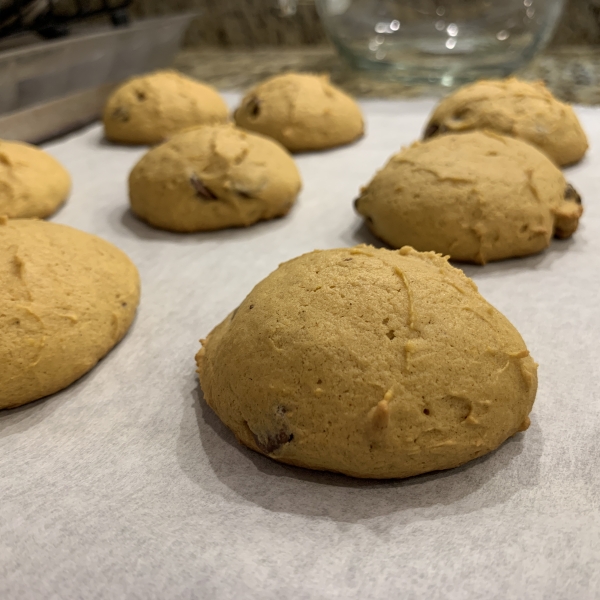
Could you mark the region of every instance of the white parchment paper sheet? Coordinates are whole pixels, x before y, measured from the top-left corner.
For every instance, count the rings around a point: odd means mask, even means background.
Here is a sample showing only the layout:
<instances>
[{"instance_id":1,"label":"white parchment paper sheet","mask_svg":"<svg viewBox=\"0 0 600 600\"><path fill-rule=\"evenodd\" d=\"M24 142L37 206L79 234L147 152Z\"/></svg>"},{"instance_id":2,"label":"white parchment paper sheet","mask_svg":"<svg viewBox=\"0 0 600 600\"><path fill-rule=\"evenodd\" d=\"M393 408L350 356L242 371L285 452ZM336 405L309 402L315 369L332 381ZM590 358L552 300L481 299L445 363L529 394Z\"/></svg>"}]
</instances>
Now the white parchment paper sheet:
<instances>
[{"instance_id":1,"label":"white parchment paper sheet","mask_svg":"<svg viewBox=\"0 0 600 600\"><path fill-rule=\"evenodd\" d=\"M126 251L139 268L144 286L138 317L126 339L91 372L65 391L31 405L0 413L0 597L4 599L348 599L352 598L453 599L589 599L600 598L600 109L577 109L593 146L583 163L568 170L568 178L583 196L586 214L574 239L556 243L540 256L465 269L486 297L518 327L539 365L540 386L529 432L515 436L494 453L461 468L402 481L370 482L283 466L240 447L199 396L194 360L199 341L278 263L315 248L333 248L372 240L353 211L352 199L390 155L419 136L432 102L364 101L368 135L352 147L296 157L305 184L297 205L287 218L244 229L182 236L153 230L128 213L126 178L130 169L145 150L107 145L98 125L48 146L48 150L63 162L74 177L73 197L52 220L100 235ZM233 106L238 96L226 97Z\"/></svg>"}]
</instances>

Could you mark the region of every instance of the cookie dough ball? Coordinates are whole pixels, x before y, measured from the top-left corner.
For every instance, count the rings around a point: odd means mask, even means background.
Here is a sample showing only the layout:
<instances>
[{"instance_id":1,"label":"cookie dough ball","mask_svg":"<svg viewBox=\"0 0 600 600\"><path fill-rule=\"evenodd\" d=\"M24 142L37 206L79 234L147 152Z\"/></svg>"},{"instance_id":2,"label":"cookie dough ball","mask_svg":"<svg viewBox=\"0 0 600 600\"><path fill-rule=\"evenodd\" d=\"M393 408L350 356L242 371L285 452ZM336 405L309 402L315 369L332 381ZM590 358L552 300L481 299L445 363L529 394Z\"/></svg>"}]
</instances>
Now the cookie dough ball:
<instances>
[{"instance_id":1,"label":"cookie dough ball","mask_svg":"<svg viewBox=\"0 0 600 600\"><path fill-rule=\"evenodd\" d=\"M558 101L541 81L532 83L511 78L506 80L490 81L481 81L464 87L442 100L433 113L425 130L425 138L446 133L461 132L478 129L487 129L502 134L519 138L539 148L560 166L577 162L583 157L588 147L587 138L571 106Z\"/></svg>"},{"instance_id":2,"label":"cookie dough ball","mask_svg":"<svg viewBox=\"0 0 600 600\"><path fill-rule=\"evenodd\" d=\"M159 71L154 73L131 79L116 90L109 99L105 107L103 118L106 138L115 142L129 144L146 144L150 145L160 143L173 134L191 127L219 123L225 123L228 119L228 108L224 101L214 88L173 71Z\"/></svg>"},{"instance_id":3,"label":"cookie dough ball","mask_svg":"<svg viewBox=\"0 0 600 600\"><path fill-rule=\"evenodd\" d=\"M240 130L230 125L221 125L201 128L176 135L165 143L151 150L136 164L129 177L129 189L131 208L141 219L158 228L181 232L210 230L250 225L258 221L282 216L288 213L301 187L300 176L293 160L286 150L272 140Z\"/></svg>"},{"instance_id":4,"label":"cookie dough ball","mask_svg":"<svg viewBox=\"0 0 600 600\"><path fill-rule=\"evenodd\" d=\"M548 247L552 237L567 238L576 230L583 210L580 197L566 182L562 173L547 157L534 147L516 139L487 132L443 135L421 143L416 143L392 157L388 163L361 192L355 204L357 211L364 216L372 232L395 248L410 245L421 251L431 250L448 255L455 260L482 264L486 262L536 253Z\"/></svg>"},{"instance_id":5,"label":"cookie dough ball","mask_svg":"<svg viewBox=\"0 0 600 600\"><path fill-rule=\"evenodd\" d=\"M38 399L63 389L87 372L120 341L132 323L140 297L140 284L137 270L125 254L109 243L95 236L61 225L34 220L9 220L0 217L0 331L0 409L15 407Z\"/></svg>"},{"instance_id":6,"label":"cookie dough ball","mask_svg":"<svg viewBox=\"0 0 600 600\"><path fill-rule=\"evenodd\" d=\"M395 478L455 467L491 451L512 435L527 428L537 388L537 368L516 328L479 294L473 282L436 253L418 253L407 247L397 251L362 247L312 252L283 264L252 290L244 302L210 333L196 357L200 382L206 401L242 444L282 462L315 469L336 471L359 477Z\"/></svg>"},{"instance_id":7,"label":"cookie dough ball","mask_svg":"<svg viewBox=\"0 0 600 600\"><path fill-rule=\"evenodd\" d=\"M353 99L331 84L328 77L309 74L289 73L273 77L261 83L247 94L234 114L236 124L245 129L266 135L278 141L292 152L319 150L347 144L362 136L364 132L364 124L360 108Z\"/></svg>"},{"instance_id":8,"label":"cookie dough ball","mask_svg":"<svg viewBox=\"0 0 600 600\"><path fill-rule=\"evenodd\" d=\"M70 176L63 166L54 158L37 147L25 143L0 140L0 214L12 218L44 218L53 214L67 200L71 187Z\"/></svg>"}]
</instances>

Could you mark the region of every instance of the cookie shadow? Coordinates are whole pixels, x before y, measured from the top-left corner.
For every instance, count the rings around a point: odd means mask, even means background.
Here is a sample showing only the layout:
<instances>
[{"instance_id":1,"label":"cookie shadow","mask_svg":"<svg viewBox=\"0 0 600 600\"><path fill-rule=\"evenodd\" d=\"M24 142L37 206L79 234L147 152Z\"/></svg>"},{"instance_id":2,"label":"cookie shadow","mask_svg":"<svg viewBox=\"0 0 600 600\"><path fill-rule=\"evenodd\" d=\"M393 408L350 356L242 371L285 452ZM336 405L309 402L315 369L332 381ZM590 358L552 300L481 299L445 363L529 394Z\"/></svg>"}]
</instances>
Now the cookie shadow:
<instances>
[{"instance_id":1,"label":"cookie shadow","mask_svg":"<svg viewBox=\"0 0 600 600\"><path fill-rule=\"evenodd\" d=\"M565 253L572 251L578 241L572 237L565 240L553 239L549 247L537 254L523 257L512 258L488 263L485 265L476 265L468 263L462 263L455 261L450 262L455 267L462 270L467 276L476 278L483 277L510 274L520 271L543 270L548 270L554 263L562 258Z\"/></svg>"},{"instance_id":2,"label":"cookie shadow","mask_svg":"<svg viewBox=\"0 0 600 600\"><path fill-rule=\"evenodd\" d=\"M167 241L189 234L179 234L158 229L152 227L140 219L128 208L119 208L115 210L116 219L115 220L117 225L121 226L129 232L134 234L138 238L145 240L158 241Z\"/></svg>"},{"instance_id":3,"label":"cookie shadow","mask_svg":"<svg viewBox=\"0 0 600 600\"><path fill-rule=\"evenodd\" d=\"M74 382L67 387L52 394L39 399L14 408L0 410L0 439L6 438L26 431L37 426L61 407L70 401L78 392L81 386L86 386L86 381L93 377L94 367Z\"/></svg>"},{"instance_id":4,"label":"cookie shadow","mask_svg":"<svg viewBox=\"0 0 600 600\"><path fill-rule=\"evenodd\" d=\"M116 350L125 345L126 340L131 336L138 319L139 313L136 313L131 325L122 339L88 371L66 387L54 393L14 408L0 409L0 439L24 432L38 425L62 406L72 401L97 373L102 365L109 364L111 360L118 360Z\"/></svg>"},{"instance_id":5,"label":"cookie shadow","mask_svg":"<svg viewBox=\"0 0 600 600\"><path fill-rule=\"evenodd\" d=\"M113 148L111 149L120 148L138 150L148 150L156 145L136 143L129 143L112 141L105 136L104 131L104 127L98 132L98 136L95 140L95 145L102 147Z\"/></svg>"},{"instance_id":6,"label":"cookie shadow","mask_svg":"<svg viewBox=\"0 0 600 600\"><path fill-rule=\"evenodd\" d=\"M480 265L455 261L450 261L453 266L461 270L470 277L512 273L517 271L539 269L549 269L554 262L561 259L565 253L572 252L576 244L582 244L581 240L572 237L564 240L553 239L549 247L537 254L524 257L512 258ZM366 244L379 248L393 249L388 244L375 236L371 231L365 221L361 221L358 226L342 234L342 238L347 245Z\"/></svg>"},{"instance_id":7,"label":"cookie shadow","mask_svg":"<svg viewBox=\"0 0 600 600\"><path fill-rule=\"evenodd\" d=\"M203 242L226 242L230 240L236 240L240 241L249 240L262 235L267 231L288 226L286 216L260 221L248 226L230 227L218 230L190 232L175 232L159 229L151 226L136 216L130 208L119 207L113 211L110 218L116 227L123 229L140 239L151 241L168 241L178 243L186 243L197 244Z\"/></svg>"},{"instance_id":8,"label":"cookie shadow","mask_svg":"<svg viewBox=\"0 0 600 600\"><path fill-rule=\"evenodd\" d=\"M458 468L426 474L402 480L380 480L358 479L339 474L315 471L282 464L252 451L239 444L231 432L221 422L205 401L201 390L199 385L185 401L178 451L179 464L188 477L201 487L207 480L207 464L222 485L217 486L226 501L232 494L271 512L326 518L342 523L352 523L393 514L396 521L434 520L454 515L467 514L507 502L517 492L538 486L540 475L539 461L543 446L542 434L534 418L527 434L517 434L495 451Z\"/></svg>"},{"instance_id":9,"label":"cookie shadow","mask_svg":"<svg viewBox=\"0 0 600 600\"><path fill-rule=\"evenodd\" d=\"M342 233L342 238L347 245L352 246L359 244L365 244L373 246L377 248L383 248L390 249L391 247L385 242L377 237L373 234L364 220L360 220L358 226L354 227L350 230Z\"/></svg>"}]
</instances>

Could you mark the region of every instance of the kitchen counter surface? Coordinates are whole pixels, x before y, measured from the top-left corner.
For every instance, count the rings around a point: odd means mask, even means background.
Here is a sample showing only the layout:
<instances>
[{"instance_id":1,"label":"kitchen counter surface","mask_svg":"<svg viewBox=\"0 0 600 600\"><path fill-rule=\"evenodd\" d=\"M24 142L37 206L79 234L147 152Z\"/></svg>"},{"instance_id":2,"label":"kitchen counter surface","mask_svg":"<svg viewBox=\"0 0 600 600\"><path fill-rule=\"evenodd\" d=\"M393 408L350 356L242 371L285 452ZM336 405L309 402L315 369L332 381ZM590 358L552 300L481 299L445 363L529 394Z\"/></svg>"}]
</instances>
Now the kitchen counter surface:
<instances>
[{"instance_id":1,"label":"kitchen counter surface","mask_svg":"<svg viewBox=\"0 0 600 600\"><path fill-rule=\"evenodd\" d=\"M233 49L201 48L184 50L177 57L175 67L188 74L225 90L245 89L269 76L290 70L330 73L333 81L352 94L358 97L385 98L407 98L442 95L448 89L434 86L407 86L395 81L380 80L361 73L354 72L345 66L332 47L328 45L289 48ZM569 102L592 105L600 104L600 51L596 46L565 46L549 49L516 75L529 79L543 79L558 97Z\"/></svg>"}]
</instances>

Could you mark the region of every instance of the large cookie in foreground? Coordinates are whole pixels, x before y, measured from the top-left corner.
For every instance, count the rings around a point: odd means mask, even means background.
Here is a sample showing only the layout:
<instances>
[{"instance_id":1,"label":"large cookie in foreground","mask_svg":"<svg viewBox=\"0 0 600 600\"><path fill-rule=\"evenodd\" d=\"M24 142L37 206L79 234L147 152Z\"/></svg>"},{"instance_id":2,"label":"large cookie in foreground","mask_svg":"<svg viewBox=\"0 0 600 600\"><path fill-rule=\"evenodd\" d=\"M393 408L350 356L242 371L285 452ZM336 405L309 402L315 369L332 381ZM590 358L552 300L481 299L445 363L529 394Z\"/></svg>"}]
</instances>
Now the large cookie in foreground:
<instances>
[{"instance_id":1,"label":"large cookie in foreground","mask_svg":"<svg viewBox=\"0 0 600 600\"><path fill-rule=\"evenodd\" d=\"M511 78L504 80L490 80L480 81L463 87L441 101L431 116L425 130L425 138L443 134L485 129L521 139L537 147L549 156L557 165L562 166L578 162L584 155L588 147L587 138L572 107L557 100L541 81L531 82Z\"/></svg>"},{"instance_id":2,"label":"large cookie in foreground","mask_svg":"<svg viewBox=\"0 0 600 600\"><path fill-rule=\"evenodd\" d=\"M294 161L287 151L272 139L240 130L229 124L203 127L179 134L145 154L134 167L129 178L129 194L132 211L143 220L158 228L180 232L206 231L231 227L248 226L259 221L285 216L294 203L301 187L301 179Z\"/></svg>"},{"instance_id":3,"label":"large cookie in foreground","mask_svg":"<svg viewBox=\"0 0 600 600\"><path fill-rule=\"evenodd\" d=\"M201 386L207 402L243 445L282 462L315 469L336 471L359 477L395 478L455 467L495 449L510 436L527 428L537 388L537 368L518 332L507 319L480 296L474 283L440 256L433 253L419 253L408 247L395 251L359 246L352 248L312 252L285 263L255 287L241 305L210 333L196 357Z\"/></svg>"},{"instance_id":4,"label":"large cookie in foreground","mask_svg":"<svg viewBox=\"0 0 600 600\"><path fill-rule=\"evenodd\" d=\"M38 399L63 389L87 372L120 341L131 325L139 302L140 282L136 268L126 255L111 244L97 237L66 226L34 220L10 220L0 218L0 331L0 408L15 407Z\"/></svg>"},{"instance_id":5,"label":"large cookie in foreground","mask_svg":"<svg viewBox=\"0 0 600 600\"><path fill-rule=\"evenodd\" d=\"M51 155L32 145L20 142L0 140L0 216L6 216L10 218L44 218L53 214L67 200L71 187L71 179L65 168Z\"/></svg>"},{"instance_id":6,"label":"large cookie in foreground","mask_svg":"<svg viewBox=\"0 0 600 600\"><path fill-rule=\"evenodd\" d=\"M103 119L106 137L113 142L128 144L157 144L174 134L192 127L227 122L229 114L228 107L215 88L187 77L175 71L164 70L132 78L119 87L109 98L104 109Z\"/></svg>"},{"instance_id":7,"label":"large cookie in foreground","mask_svg":"<svg viewBox=\"0 0 600 600\"><path fill-rule=\"evenodd\" d=\"M549 158L534 147L520 140L487 132L474 131L462 134L450 134L415 143L392 157L386 165L361 192L355 203L357 211L364 216L372 232L395 248L409 245L421 251L433 251L448 255L454 260L484 264L490 261L523 256L539 252L549 246L552 237L567 238L575 232L583 210L580 197Z\"/></svg>"},{"instance_id":8,"label":"large cookie in foreground","mask_svg":"<svg viewBox=\"0 0 600 600\"><path fill-rule=\"evenodd\" d=\"M267 79L248 92L233 115L237 126L274 138L292 152L299 152L326 149L350 143L361 137L364 132L364 122L360 108L355 100L330 83L328 76L303 73L288 73Z\"/></svg>"}]
</instances>

